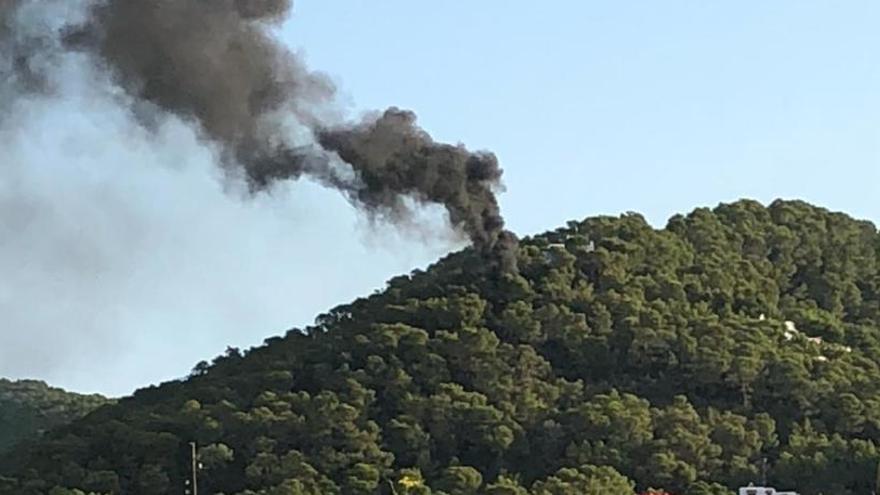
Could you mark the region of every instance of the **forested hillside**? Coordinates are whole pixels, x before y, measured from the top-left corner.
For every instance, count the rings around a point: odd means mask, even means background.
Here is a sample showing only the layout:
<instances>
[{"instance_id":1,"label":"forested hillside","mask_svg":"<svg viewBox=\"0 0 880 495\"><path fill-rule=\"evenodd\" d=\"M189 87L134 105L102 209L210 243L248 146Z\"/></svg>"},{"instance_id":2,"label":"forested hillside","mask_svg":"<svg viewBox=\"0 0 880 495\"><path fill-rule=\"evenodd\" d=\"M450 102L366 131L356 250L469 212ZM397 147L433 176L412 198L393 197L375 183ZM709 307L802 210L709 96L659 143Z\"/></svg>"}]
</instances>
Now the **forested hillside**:
<instances>
[{"instance_id":1,"label":"forested hillside","mask_svg":"<svg viewBox=\"0 0 880 495\"><path fill-rule=\"evenodd\" d=\"M30 380L14 381L0 379L0 453L4 452L22 440L33 439L47 430L70 422L83 416L109 401L104 397L97 395L84 395L67 392L61 389L50 387L43 382Z\"/></svg>"},{"instance_id":2,"label":"forested hillside","mask_svg":"<svg viewBox=\"0 0 880 495\"><path fill-rule=\"evenodd\" d=\"M588 219L520 242L518 274L500 274L471 249L448 256L426 271L392 279L384 291L321 315L310 329L295 329L245 353L234 349L208 363L199 363L188 380L149 388L54 432L6 460L2 493L63 495L84 492L151 495L183 493L191 440L200 447L200 493L325 495L330 494L598 495L632 493L654 487L676 494L720 495L760 477L764 465L769 483L806 494L867 494L874 488L880 454L876 440L880 434L880 237L873 225L799 202L776 202L769 206L743 201L672 218L663 230L652 229L639 214Z\"/></svg>"}]
</instances>

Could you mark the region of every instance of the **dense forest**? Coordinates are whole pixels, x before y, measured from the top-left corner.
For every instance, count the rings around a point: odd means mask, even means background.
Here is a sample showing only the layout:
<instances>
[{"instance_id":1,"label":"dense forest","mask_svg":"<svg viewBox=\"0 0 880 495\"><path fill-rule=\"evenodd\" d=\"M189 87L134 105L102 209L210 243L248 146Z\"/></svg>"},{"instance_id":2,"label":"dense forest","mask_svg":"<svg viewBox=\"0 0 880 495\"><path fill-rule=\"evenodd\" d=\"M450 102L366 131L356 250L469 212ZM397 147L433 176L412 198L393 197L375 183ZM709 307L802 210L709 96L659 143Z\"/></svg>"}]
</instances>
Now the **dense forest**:
<instances>
[{"instance_id":1,"label":"dense forest","mask_svg":"<svg viewBox=\"0 0 880 495\"><path fill-rule=\"evenodd\" d=\"M877 483L880 425L880 236L873 224L796 201L778 201L768 206L747 200L672 217L664 229L654 229L639 214L591 218L520 241L517 272L500 273L472 249L454 253L427 269L389 280L387 289L320 315L313 326L288 332L246 352L232 348L210 362L199 363L187 379L144 389L17 449L2 462L0 493L69 495L89 492L138 495L183 494L190 466L190 441L199 446L199 493L234 495L428 494L497 495L584 495L630 494L654 488L678 495L728 495L738 486L766 477L769 484L809 495L869 494Z\"/></svg>"},{"instance_id":2,"label":"dense forest","mask_svg":"<svg viewBox=\"0 0 880 495\"><path fill-rule=\"evenodd\" d=\"M110 401L99 395L84 395L67 392L61 389L50 387L43 382L30 380L12 381L0 378L0 453L5 452L18 443L24 440L32 440L48 430L80 418L100 406Z\"/></svg>"}]
</instances>

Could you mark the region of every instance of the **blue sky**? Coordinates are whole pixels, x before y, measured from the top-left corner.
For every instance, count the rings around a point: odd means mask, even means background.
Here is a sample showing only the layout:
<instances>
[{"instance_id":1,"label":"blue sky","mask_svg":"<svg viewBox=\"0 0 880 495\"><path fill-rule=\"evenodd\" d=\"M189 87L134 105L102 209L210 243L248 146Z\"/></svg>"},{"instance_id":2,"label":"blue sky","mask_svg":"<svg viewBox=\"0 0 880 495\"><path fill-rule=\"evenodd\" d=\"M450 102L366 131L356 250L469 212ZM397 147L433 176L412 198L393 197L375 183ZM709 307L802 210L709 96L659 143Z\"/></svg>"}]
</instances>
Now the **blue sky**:
<instances>
[{"instance_id":1,"label":"blue sky","mask_svg":"<svg viewBox=\"0 0 880 495\"><path fill-rule=\"evenodd\" d=\"M642 212L658 226L674 213L744 197L768 201L778 197L801 198L864 217L880 220L880 203L874 200L880 180L880 3L869 1L641 1L609 2L562 0L547 2L484 0L476 2L415 2L404 0L325 2L301 0L281 35L289 45L303 51L312 67L332 75L358 110L397 105L417 110L422 124L437 137L495 151L505 165L508 190L501 199L510 224L517 232L537 232L582 216L631 210Z\"/></svg>"},{"instance_id":2,"label":"blue sky","mask_svg":"<svg viewBox=\"0 0 880 495\"><path fill-rule=\"evenodd\" d=\"M816 1L525 1L297 0L293 17L278 29L278 38L335 81L351 115L395 105L417 111L421 124L438 139L496 151L505 169L506 192L500 198L510 228L520 234L537 233L586 216L638 211L660 228L670 215L745 197L768 202L778 197L798 198L880 222L880 67L880 3ZM180 122L168 122L155 137L138 128L100 91L71 77L69 96L60 100L17 102L15 128L0 126L4 163L0 176L0 205L16 214L0 220L0 311L8 331L0 331L0 376L39 378L76 390L122 395L141 385L184 376L200 359L209 359L231 345L248 347L289 328L309 324L318 313L380 288L392 276L427 264L462 244L436 233L437 211L424 214L416 228L403 231L369 222L336 193L302 181L251 201L243 201L218 177L213 152Z\"/></svg>"}]
</instances>

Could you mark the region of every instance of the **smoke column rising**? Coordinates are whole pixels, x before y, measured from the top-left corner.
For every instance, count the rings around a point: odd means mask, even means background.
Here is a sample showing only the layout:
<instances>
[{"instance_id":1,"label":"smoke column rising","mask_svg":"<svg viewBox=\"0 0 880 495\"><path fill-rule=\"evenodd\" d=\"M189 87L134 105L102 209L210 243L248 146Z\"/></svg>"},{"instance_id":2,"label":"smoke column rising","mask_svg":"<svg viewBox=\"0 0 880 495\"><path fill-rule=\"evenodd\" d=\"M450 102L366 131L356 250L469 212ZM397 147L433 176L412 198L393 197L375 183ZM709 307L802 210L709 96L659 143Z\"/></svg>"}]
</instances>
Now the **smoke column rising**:
<instances>
[{"instance_id":1,"label":"smoke column rising","mask_svg":"<svg viewBox=\"0 0 880 495\"><path fill-rule=\"evenodd\" d=\"M308 176L343 193L347 199L370 215L394 221L412 215L406 199L444 205L454 226L467 234L476 247L487 254L511 243L513 236L503 231L504 222L496 199L502 172L494 155L436 142L417 125L414 113L392 108L354 124L335 122L334 87L325 77L310 71L270 34L271 27L290 15L290 0L111 0L92 5L84 22L66 28L64 46L91 54L136 101L135 113L148 125L151 112L169 113L194 122L207 139L221 146L223 167L232 175L245 177L254 192L272 186L275 182ZM26 62L18 72L25 74Z\"/></svg>"},{"instance_id":2,"label":"smoke column rising","mask_svg":"<svg viewBox=\"0 0 880 495\"><path fill-rule=\"evenodd\" d=\"M269 33L291 10L288 2L178 1L0 0L0 315L0 376L38 376L77 390L121 394L138 384L174 377L208 352L220 352L226 344L247 345L241 329L275 329L308 322L314 312L375 287L388 275L436 258L443 250L396 237L400 233L371 221L383 220L449 246L436 214L442 209L459 234L467 234L493 265L510 268L515 238L503 231L495 195L502 174L493 155L435 142L416 125L413 113L392 108L354 123L342 121L333 86L324 77L310 72ZM350 212L343 214L333 189L366 214L377 243L402 252L384 259L350 241ZM325 278L320 291L304 290L302 280ZM221 189L251 196L244 203ZM372 266L351 269L369 255ZM155 366L159 354L166 366ZM259 194L266 189L284 194Z\"/></svg>"},{"instance_id":3,"label":"smoke column rising","mask_svg":"<svg viewBox=\"0 0 880 495\"><path fill-rule=\"evenodd\" d=\"M157 115L147 128L131 114L133 101L80 53L53 53L50 66L31 60L36 73L44 74L51 93L18 94L15 101L0 99L9 112L0 113L0 376L40 378L75 391L129 394L135 386L181 377L201 358L222 352L227 345L248 347L292 326L308 325L317 312L382 287L389 273L400 273L431 262L464 240L449 228L442 206L430 204L401 228L360 214L335 191L308 179L276 183L270 194L249 194L245 182L223 180L223 169L217 166L220 149L195 133L194 126L174 116ZM47 0L42 6L64 7L70 0ZM2 79L0 91L12 81Z\"/></svg>"}]
</instances>

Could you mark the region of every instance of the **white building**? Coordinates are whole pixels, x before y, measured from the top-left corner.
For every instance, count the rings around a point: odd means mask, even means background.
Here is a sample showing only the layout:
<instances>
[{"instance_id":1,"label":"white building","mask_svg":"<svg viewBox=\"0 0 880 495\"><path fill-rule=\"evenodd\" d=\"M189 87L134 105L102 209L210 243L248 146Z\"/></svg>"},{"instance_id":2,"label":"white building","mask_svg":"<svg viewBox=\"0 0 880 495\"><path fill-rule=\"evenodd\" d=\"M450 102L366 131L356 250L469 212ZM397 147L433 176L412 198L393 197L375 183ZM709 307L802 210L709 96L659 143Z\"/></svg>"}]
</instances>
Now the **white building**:
<instances>
[{"instance_id":1,"label":"white building","mask_svg":"<svg viewBox=\"0 0 880 495\"><path fill-rule=\"evenodd\" d=\"M784 321L784 328L785 326L784 335L785 339L790 341L791 340L800 333L797 329L795 323L791 321Z\"/></svg>"},{"instance_id":2,"label":"white building","mask_svg":"<svg viewBox=\"0 0 880 495\"><path fill-rule=\"evenodd\" d=\"M738 495L798 495L798 493L793 491L778 491L772 487L763 487L753 486L749 485L751 486L739 488Z\"/></svg>"}]
</instances>

